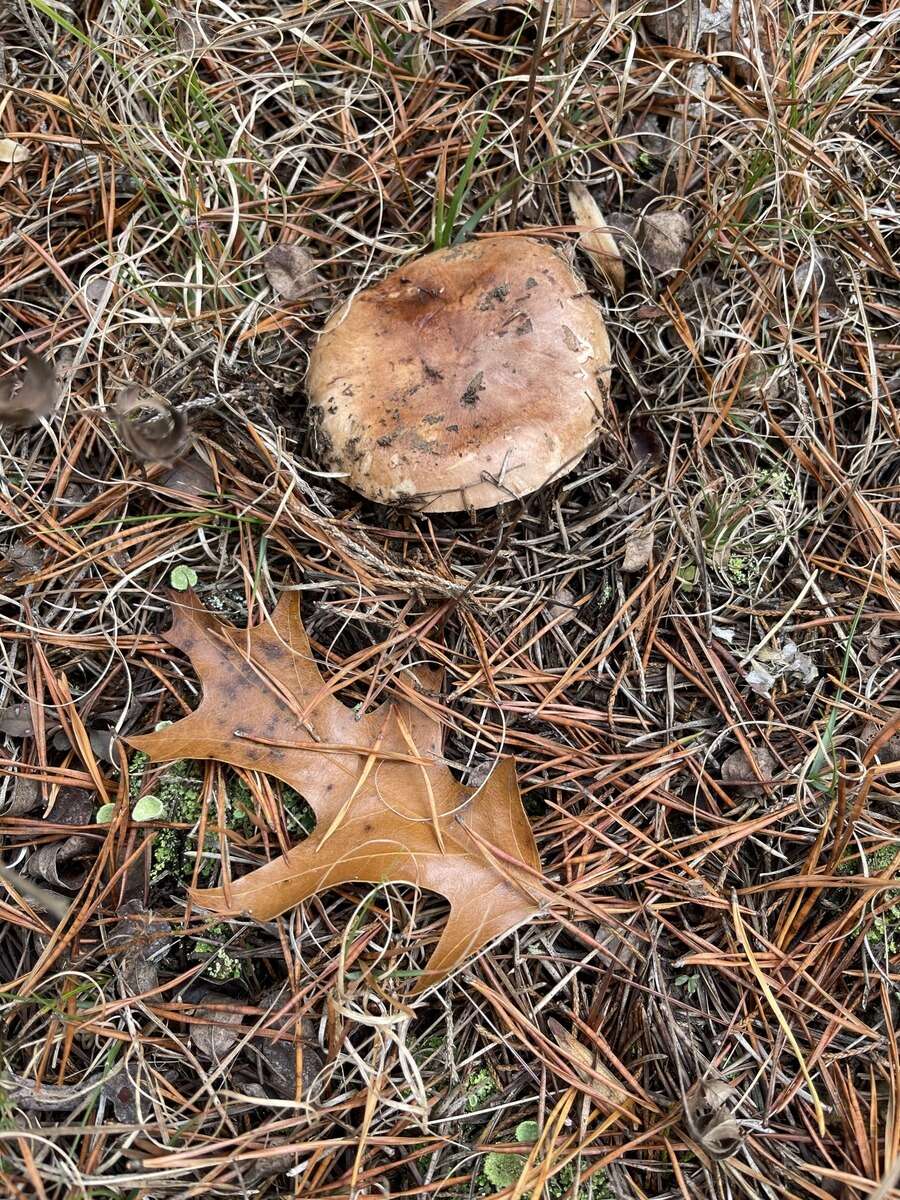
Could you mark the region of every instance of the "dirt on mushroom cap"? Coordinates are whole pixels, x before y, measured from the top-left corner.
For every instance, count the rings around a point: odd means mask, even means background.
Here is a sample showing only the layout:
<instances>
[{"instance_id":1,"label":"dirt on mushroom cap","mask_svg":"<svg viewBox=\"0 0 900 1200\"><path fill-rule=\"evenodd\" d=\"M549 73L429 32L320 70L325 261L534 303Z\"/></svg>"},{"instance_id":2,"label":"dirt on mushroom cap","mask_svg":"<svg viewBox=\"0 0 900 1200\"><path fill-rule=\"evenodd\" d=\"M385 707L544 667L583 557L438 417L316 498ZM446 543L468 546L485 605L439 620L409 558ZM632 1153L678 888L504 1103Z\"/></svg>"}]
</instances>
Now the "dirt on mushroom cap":
<instances>
[{"instance_id":1,"label":"dirt on mushroom cap","mask_svg":"<svg viewBox=\"0 0 900 1200\"><path fill-rule=\"evenodd\" d=\"M311 356L308 384L324 459L352 488L379 502L409 501L430 512L491 506L533 491L552 477L575 466L602 428L608 395L609 345L601 313L568 263L549 246L529 237L493 238L434 252L403 266L355 298L331 318Z\"/></svg>"}]
</instances>

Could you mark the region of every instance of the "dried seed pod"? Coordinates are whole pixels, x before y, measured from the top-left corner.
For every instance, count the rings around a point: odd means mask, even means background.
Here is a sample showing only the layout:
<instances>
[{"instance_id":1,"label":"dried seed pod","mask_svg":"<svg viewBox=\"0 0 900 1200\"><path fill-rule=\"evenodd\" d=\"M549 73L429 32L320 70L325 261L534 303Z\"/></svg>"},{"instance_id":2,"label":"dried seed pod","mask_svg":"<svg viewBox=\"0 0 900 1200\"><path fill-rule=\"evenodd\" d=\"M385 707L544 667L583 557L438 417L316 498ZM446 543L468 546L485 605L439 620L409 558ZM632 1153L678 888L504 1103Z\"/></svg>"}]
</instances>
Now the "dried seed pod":
<instances>
[{"instance_id":1,"label":"dried seed pod","mask_svg":"<svg viewBox=\"0 0 900 1200\"><path fill-rule=\"evenodd\" d=\"M57 387L54 366L44 358L26 350L24 366L17 371L0 378L0 426L16 430L22 430L35 426L54 411L57 401Z\"/></svg>"},{"instance_id":2,"label":"dried seed pod","mask_svg":"<svg viewBox=\"0 0 900 1200\"><path fill-rule=\"evenodd\" d=\"M171 462L183 451L189 439L189 432L185 416L164 397L130 385L118 393L114 409L116 423L120 438L135 458L143 462Z\"/></svg>"}]
</instances>

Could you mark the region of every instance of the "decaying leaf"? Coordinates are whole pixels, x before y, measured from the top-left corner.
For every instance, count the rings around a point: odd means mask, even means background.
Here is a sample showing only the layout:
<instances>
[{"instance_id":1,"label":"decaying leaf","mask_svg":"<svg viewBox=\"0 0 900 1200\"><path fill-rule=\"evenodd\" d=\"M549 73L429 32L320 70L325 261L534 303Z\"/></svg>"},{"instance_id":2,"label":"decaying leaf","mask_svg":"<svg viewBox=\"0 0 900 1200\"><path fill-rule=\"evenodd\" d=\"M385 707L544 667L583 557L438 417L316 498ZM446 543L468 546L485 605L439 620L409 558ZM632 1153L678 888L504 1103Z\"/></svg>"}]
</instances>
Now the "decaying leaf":
<instances>
[{"instance_id":1,"label":"decaying leaf","mask_svg":"<svg viewBox=\"0 0 900 1200\"><path fill-rule=\"evenodd\" d=\"M624 265L616 242L593 196L584 184L576 183L569 186L568 194L570 206L577 223L588 227L588 232L583 233L577 246L588 255L609 283L614 295L619 296L623 292L625 284Z\"/></svg>"},{"instance_id":2,"label":"decaying leaf","mask_svg":"<svg viewBox=\"0 0 900 1200\"><path fill-rule=\"evenodd\" d=\"M207 27L207 23L203 21L194 13L181 13L174 7L168 9L167 13L173 28L175 42L178 50L184 53L199 53L205 50L212 39L212 31Z\"/></svg>"},{"instance_id":3,"label":"decaying leaf","mask_svg":"<svg viewBox=\"0 0 900 1200\"><path fill-rule=\"evenodd\" d=\"M864 725L861 736L867 750L876 739L880 739L874 756L883 764L900 763L900 730L897 726L900 721L900 708L887 706L880 709L884 714L884 720L870 720Z\"/></svg>"},{"instance_id":4,"label":"decaying leaf","mask_svg":"<svg viewBox=\"0 0 900 1200\"><path fill-rule=\"evenodd\" d=\"M38 1084L31 1080L17 1075L0 1077L0 1088L6 1102L29 1111L69 1111L89 1098L97 1082L95 1078L90 1078L74 1086L53 1084L46 1082Z\"/></svg>"},{"instance_id":5,"label":"decaying leaf","mask_svg":"<svg viewBox=\"0 0 900 1200\"><path fill-rule=\"evenodd\" d=\"M685 1098L685 1113L686 1123L692 1136L712 1159L719 1160L732 1156L741 1146L741 1131L733 1112L737 1094L734 1088L721 1080L700 1080L690 1089Z\"/></svg>"},{"instance_id":6,"label":"decaying leaf","mask_svg":"<svg viewBox=\"0 0 900 1200\"><path fill-rule=\"evenodd\" d=\"M120 920L113 926L108 935L108 944L113 954L121 994L126 998L152 992L158 985L158 964L175 942L171 924L143 907L137 899L130 899L119 910Z\"/></svg>"},{"instance_id":7,"label":"decaying leaf","mask_svg":"<svg viewBox=\"0 0 900 1200\"><path fill-rule=\"evenodd\" d=\"M25 162L30 157L29 152L20 142L10 138L9 137L0 138L0 164L16 164Z\"/></svg>"},{"instance_id":8,"label":"decaying leaf","mask_svg":"<svg viewBox=\"0 0 900 1200\"><path fill-rule=\"evenodd\" d=\"M16 739L34 736L35 731L31 708L27 702L19 702L0 710L0 734Z\"/></svg>"},{"instance_id":9,"label":"decaying leaf","mask_svg":"<svg viewBox=\"0 0 900 1200\"><path fill-rule=\"evenodd\" d=\"M217 490L216 482L211 468L197 453L191 452L186 458L166 471L157 481L160 485L184 495L193 496L201 496L205 493L215 494Z\"/></svg>"},{"instance_id":10,"label":"decaying leaf","mask_svg":"<svg viewBox=\"0 0 900 1200\"><path fill-rule=\"evenodd\" d=\"M250 1048L256 1055L260 1074L281 1098L292 1099L297 1095L298 1041L301 1052L300 1094L306 1095L325 1064L317 1036L317 1023L306 1015L298 1020L293 1013L284 1011L286 994L284 987L274 987L258 1000L259 1007L266 1015L259 1035L252 1040ZM286 1035L276 1040L271 1033Z\"/></svg>"},{"instance_id":11,"label":"decaying leaf","mask_svg":"<svg viewBox=\"0 0 900 1200\"><path fill-rule=\"evenodd\" d=\"M205 687L202 704L191 716L156 732L129 741L156 762L205 757L276 776L304 796L317 816L316 830L288 853L225 887L198 891L193 898L198 905L226 915L242 913L267 921L317 892L348 882L415 884L445 896L451 905L448 921L416 990L430 986L475 952L535 914L534 881L540 866L533 835L522 805L512 760L502 760L477 792L460 784L441 762L442 732L439 722L415 700L387 703L359 717L331 694L312 657L295 593L282 599L269 621L246 632L217 620L190 594L178 610L168 640L189 655ZM429 690L439 686L439 674L418 667L413 678Z\"/></svg>"},{"instance_id":12,"label":"decaying leaf","mask_svg":"<svg viewBox=\"0 0 900 1200\"><path fill-rule=\"evenodd\" d=\"M766 794L766 789L763 785L773 782L778 763L767 746L751 747L751 756L747 755L743 749L737 749L724 760L721 773L722 781L747 798L762 799Z\"/></svg>"},{"instance_id":13,"label":"decaying leaf","mask_svg":"<svg viewBox=\"0 0 900 1200\"><path fill-rule=\"evenodd\" d=\"M764 697L768 698L777 680L777 676L768 670L761 664L751 659L750 666L744 677L746 682L755 693Z\"/></svg>"},{"instance_id":14,"label":"decaying leaf","mask_svg":"<svg viewBox=\"0 0 900 1200\"><path fill-rule=\"evenodd\" d=\"M809 655L801 651L793 639L787 639L783 644L773 643L763 647L757 653L756 658L767 665L777 675L786 675L794 677L804 684L811 684L818 677L818 670Z\"/></svg>"},{"instance_id":15,"label":"decaying leaf","mask_svg":"<svg viewBox=\"0 0 900 1200\"><path fill-rule=\"evenodd\" d=\"M139 1090L125 1065L120 1070L106 1079L103 1084L101 1090L102 1095L112 1106L116 1121L121 1123L132 1124L137 1121L139 1113Z\"/></svg>"},{"instance_id":16,"label":"decaying leaf","mask_svg":"<svg viewBox=\"0 0 900 1200\"><path fill-rule=\"evenodd\" d=\"M628 1097L628 1093L609 1070L596 1060L596 1055L573 1033L569 1031L557 1020L551 1017L548 1021L548 1027L572 1070L593 1090L614 1105L621 1106Z\"/></svg>"},{"instance_id":17,"label":"decaying leaf","mask_svg":"<svg viewBox=\"0 0 900 1200\"><path fill-rule=\"evenodd\" d=\"M26 868L28 874L64 891L75 892L81 887L90 869L92 852L96 850L95 840L83 835L72 835L65 840L40 847L29 857Z\"/></svg>"},{"instance_id":18,"label":"decaying leaf","mask_svg":"<svg viewBox=\"0 0 900 1200\"><path fill-rule=\"evenodd\" d=\"M115 418L120 438L137 459L144 462L172 462L185 447L188 439L188 431L186 417L165 398L153 392L130 386L119 392L115 402Z\"/></svg>"},{"instance_id":19,"label":"decaying leaf","mask_svg":"<svg viewBox=\"0 0 900 1200\"><path fill-rule=\"evenodd\" d=\"M274 292L283 299L290 302L300 300L317 290L320 282L316 260L310 252L300 245L279 243L271 248L264 257L263 264L267 279Z\"/></svg>"},{"instance_id":20,"label":"decaying leaf","mask_svg":"<svg viewBox=\"0 0 900 1200\"><path fill-rule=\"evenodd\" d=\"M0 380L0 426L17 430L23 430L38 424L52 413L56 407L57 397L56 377L53 365L39 355L26 350L24 366L17 371L3 376Z\"/></svg>"},{"instance_id":21,"label":"decaying leaf","mask_svg":"<svg viewBox=\"0 0 900 1200\"><path fill-rule=\"evenodd\" d=\"M655 430L646 419L636 417L631 420L628 431L630 444L635 462L656 462L661 461L663 454L662 442Z\"/></svg>"},{"instance_id":22,"label":"decaying leaf","mask_svg":"<svg viewBox=\"0 0 900 1200\"><path fill-rule=\"evenodd\" d=\"M804 685L812 684L818 676L818 670L809 655L801 651L793 639L788 639L782 644L774 643L760 647L750 662L750 668L744 678L754 692L767 698L777 681L783 677L795 680Z\"/></svg>"},{"instance_id":23,"label":"decaying leaf","mask_svg":"<svg viewBox=\"0 0 900 1200\"><path fill-rule=\"evenodd\" d=\"M42 798L42 792L40 784L37 780L23 776L18 776L13 783L12 794L8 804L3 813L6 816L22 816L34 810L40 805Z\"/></svg>"},{"instance_id":24,"label":"decaying leaf","mask_svg":"<svg viewBox=\"0 0 900 1200\"><path fill-rule=\"evenodd\" d=\"M55 824L61 824L73 826L83 826L91 823L96 801L92 792L86 789L71 787L61 787L57 793L54 801L47 815L48 819Z\"/></svg>"},{"instance_id":25,"label":"decaying leaf","mask_svg":"<svg viewBox=\"0 0 900 1200\"><path fill-rule=\"evenodd\" d=\"M119 762L113 745L117 736L115 729L97 728L90 728L87 732L92 751L97 759L115 765ZM61 729L54 734L51 743L55 749L64 750L72 748L76 749L65 732Z\"/></svg>"},{"instance_id":26,"label":"decaying leaf","mask_svg":"<svg viewBox=\"0 0 900 1200\"><path fill-rule=\"evenodd\" d=\"M39 570L44 560L44 552L40 544L33 544L18 540L7 548L5 557L0 560L0 577L13 581L17 581Z\"/></svg>"},{"instance_id":27,"label":"decaying leaf","mask_svg":"<svg viewBox=\"0 0 900 1200\"><path fill-rule=\"evenodd\" d=\"M646 0L641 17L643 25L656 40L672 45L678 45L685 30L695 18L696 5L695 0Z\"/></svg>"},{"instance_id":28,"label":"decaying leaf","mask_svg":"<svg viewBox=\"0 0 900 1200\"><path fill-rule=\"evenodd\" d=\"M691 240L691 226L686 216L681 212L674 210L659 210L642 216L638 224L636 238L641 254L651 269L658 274L664 274L678 269L681 265Z\"/></svg>"},{"instance_id":29,"label":"decaying leaf","mask_svg":"<svg viewBox=\"0 0 900 1200\"><path fill-rule=\"evenodd\" d=\"M815 302L826 307L840 307L841 299L841 292L836 279L834 263L831 257L814 245L807 253L800 256L795 265L791 281L796 298L801 304Z\"/></svg>"},{"instance_id":30,"label":"decaying leaf","mask_svg":"<svg viewBox=\"0 0 900 1200\"><path fill-rule=\"evenodd\" d=\"M297 1053L293 1043L285 1041L266 1041L257 1038L257 1049L261 1066L270 1085L278 1096L284 1099L294 1099L297 1094ZM322 1069L323 1061L319 1050L304 1042L302 1046L302 1063L299 1094L306 1095Z\"/></svg>"},{"instance_id":31,"label":"decaying leaf","mask_svg":"<svg viewBox=\"0 0 900 1200\"><path fill-rule=\"evenodd\" d=\"M214 1007L200 1006L191 1011L190 1039L196 1051L203 1057L218 1063L226 1056L241 1036L242 1014L234 1009L234 1001L229 995L211 991L203 997L207 1004Z\"/></svg>"},{"instance_id":32,"label":"decaying leaf","mask_svg":"<svg viewBox=\"0 0 900 1200\"><path fill-rule=\"evenodd\" d=\"M652 553L654 538L652 529L639 528L626 540L624 557L621 568L623 572L636 572L647 566Z\"/></svg>"}]
</instances>

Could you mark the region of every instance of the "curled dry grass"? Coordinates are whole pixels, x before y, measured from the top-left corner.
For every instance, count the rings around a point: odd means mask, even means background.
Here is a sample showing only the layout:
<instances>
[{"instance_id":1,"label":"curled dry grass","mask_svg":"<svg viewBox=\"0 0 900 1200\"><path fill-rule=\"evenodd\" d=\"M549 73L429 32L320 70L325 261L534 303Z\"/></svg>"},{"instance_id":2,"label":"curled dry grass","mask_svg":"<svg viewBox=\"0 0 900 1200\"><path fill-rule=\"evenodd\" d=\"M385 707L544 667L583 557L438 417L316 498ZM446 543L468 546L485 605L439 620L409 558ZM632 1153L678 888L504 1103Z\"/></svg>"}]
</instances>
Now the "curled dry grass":
<instances>
[{"instance_id":1,"label":"curled dry grass","mask_svg":"<svg viewBox=\"0 0 900 1200\"><path fill-rule=\"evenodd\" d=\"M0 80L3 134L28 149L28 161L0 166L0 327L6 367L27 347L54 358L62 396L56 415L26 433L3 432L0 489L6 575L2 585L4 862L13 869L2 899L3 1100L0 1177L13 1197L470 1195L498 1189L482 1172L487 1151L529 1156L510 1194L646 1197L886 1197L898 1194L897 918L897 766L865 750L864 725L890 718L900 663L897 231L896 11L886 5L736 6L730 33L650 30L639 6L520 5L440 26L424 2L164 5L21 3L3 8ZM172 568L192 568L204 599L237 619L259 619L284 587L301 587L317 650L331 667L353 660L348 700L372 703L414 659L444 664L449 763L472 779L500 752L515 753L555 904L411 1011L402 1002L403 972L419 965L443 918L433 896L343 888L265 927L237 921L214 932L184 904L187 884L218 865L227 835L232 871L274 853L290 832L271 780L245 778L254 820L225 832L226 778L218 768L196 766L197 809L148 826L93 824L93 809L126 790L126 748L109 740L174 715L196 692L187 665L162 644ZM607 437L576 474L526 503L480 517L417 518L364 505L317 469L306 440L302 383L308 341L334 302L432 242L518 227L573 244L566 185L587 182L604 212L636 215L678 205L691 222L683 269L660 278L635 253L618 301L586 259L581 265L605 309L616 352L615 419ZM125 383L155 388L188 417L192 468L137 464L117 436L111 402ZM266 286L261 255L280 238L303 242L320 264L311 298L284 307ZM156 874L146 832L187 834L199 822L203 855ZM653 532L653 557L634 574L621 570L627 543ZM129 897L152 910L149 926L121 925ZM834 280L817 299L811 265L825 257ZM82 835L74 873L55 850ZM524 1120L539 1123L536 1147L515 1140ZM792 670L787 644L812 663ZM750 687L754 665L776 681Z\"/></svg>"}]
</instances>

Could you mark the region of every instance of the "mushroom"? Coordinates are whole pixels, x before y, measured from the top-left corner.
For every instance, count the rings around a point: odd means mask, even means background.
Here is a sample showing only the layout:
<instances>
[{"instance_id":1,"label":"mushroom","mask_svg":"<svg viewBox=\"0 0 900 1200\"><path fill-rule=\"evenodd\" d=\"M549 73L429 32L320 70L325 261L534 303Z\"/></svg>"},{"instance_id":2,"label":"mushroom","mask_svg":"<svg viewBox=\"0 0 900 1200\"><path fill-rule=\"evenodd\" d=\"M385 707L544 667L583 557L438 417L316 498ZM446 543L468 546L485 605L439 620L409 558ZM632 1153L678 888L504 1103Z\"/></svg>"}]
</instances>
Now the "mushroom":
<instances>
[{"instance_id":1,"label":"mushroom","mask_svg":"<svg viewBox=\"0 0 900 1200\"><path fill-rule=\"evenodd\" d=\"M566 260L547 245L530 237L494 237L433 252L405 265L347 302L327 323L311 355L307 386L321 457L351 487L376 502L412 502L422 511L437 512L481 508L525 496L577 464L602 428L608 399L611 352L600 310Z\"/></svg>"}]
</instances>

